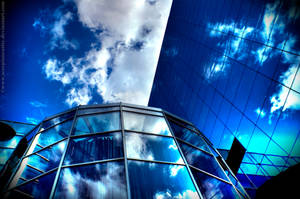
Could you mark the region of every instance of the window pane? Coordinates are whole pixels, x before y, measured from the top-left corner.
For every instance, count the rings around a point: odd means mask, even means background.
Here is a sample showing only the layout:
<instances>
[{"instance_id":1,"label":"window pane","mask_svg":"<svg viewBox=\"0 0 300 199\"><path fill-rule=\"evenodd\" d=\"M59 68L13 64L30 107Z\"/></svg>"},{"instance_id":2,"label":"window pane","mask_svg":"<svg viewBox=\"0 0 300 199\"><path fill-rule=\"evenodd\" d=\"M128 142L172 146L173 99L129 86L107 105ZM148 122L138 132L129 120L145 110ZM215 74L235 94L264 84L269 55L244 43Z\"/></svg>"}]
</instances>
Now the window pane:
<instances>
[{"instance_id":1,"label":"window pane","mask_svg":"<svg viewBox=\"0 0 300 199\"><path fill-rule=\"evenodd\" d=\"M223 171L213 156L211 155L206 154L206 153L189 146L181 142L179 142L181 148L185 156L187 161L189 164L198 168L212 174L227 180L227 179Z\"/></svg>"},{"instance_id":2,"label":"window pane","mask_svg":"<svg viewBox=\"0 0 300 199\"><path fill-rule=\"evenodd\" d=\"M176 165L172 165L153 163L134 161L129 160L128 163L129 177L131 193L131 197L134 199L138 199L143 198L143 199L164 198L184 198L195 199L199 198L192 181L185 166Z\"/></svg>"},{"instance_id":3,"label":"window pane","mask_svg":"<svg viewBox=\"0 0 300 199\"><path fill-rule=\"evenodd\" d=\"M122 141L122 137L121 133L112 133L108 134L93 136L81 138L71 139L69 145L68 151L64 160L64 164L71 164L83 162L87 162L99 160L110 159L114 158L123 157Z\"/></svg>"},{"instance_id":4,"label":"window pane","mask_svg":"<svg viewBox=\"0 0 300 199\"><path fill-rule=\"evenodd\" d=\"M0 147L0 164L3 164L4 165L11 155L13 153L14 149L1 149Z\"/></svg>"},{"instance_id":5,"label":"window pane","mask_svg":"<svg viewBox=\"0 0 300 199\"><path fill-rule=\"evenodd\" d=\"M84 116L78 118L74 130L76 132L72 133L75 135L88 134L102 132L115 130L119 130L120 128L120 116L119 112L114 112L110 113L107 113L98 115Z\"/></svg>"},{"instance_id":6,"label":"window pane","mask_svg":"<svg viewBox=\"0 0 300 199\"><path fill-rule=\"evenodd\" d=\"M240 198L237 193L232 186L215 178L209 176L205 174L195 170L191 168L196 181L201 192L204 196L204 198L223 198L238 199Z\"/></svg>"},{"instance_id":7,"label":"window pane","mask_svg":"<svg viewBox=\"0 0 300 199\"><path fill-rule=\"evenodd\" d=\"M9 125L15 130L17 134L22 135L24 135L36 126L31 124L26 124L20 123L9 121L2 121L0 122L5 123Z\"/></svg>"},{"instance_id":8,"label":"window pane","mask_svg":"<svg viewBox=\"0 0 300 199\"><path fill-rule=\"evenodd\" d=\"M9 140L5 141L0 141L0 147L2 147L15 148L19 142L22 138L22 136L15 136Z\"/></svg>"},{"instance_id":9,"label":"window pane","mask_svg":"<svg viewBox=\"0 0 300 199\"><path fill-rule=\"evenodd\" d=\"M127 197L126 188L124 165L122 162L107 162L109 163L96 164L85 166L77 167L63 168L57 185L56 192L54 198L62 198L66 199L81 198L114 199L121 199Z\"/></svg>"},{"instance_id":10,"label":"window pane","mask_svg":"<svg viewBox=\"0 0 300 199\"><path fill-rule=\"evenodd\" d=\"M176 137L177 137L183 140L200 148L204 150L209 152L209 149L207 145L204 140L200 136L195 133L172 122L170 122L171 127Z\"/></svg>"},{"instance_id":11,"label":"window pane","mask_svg":"<svg viewBox=\"0 0 300 199\"><path fill-rule=\"evenodd\" d=\"M127 157L130 158L143 159L150 160L165 161L181 163L183 164L183 161L173 138L169 138L165 137L150 135L145 135L136 133L132 133L126 132L126 143Z\"/></svg>"},{"instance_id":12,"label":"window pane","mask_svg":"<svg viewBox=\"0 0 300 199\"><path fill-rule=\"evenodd\" d=\"M146 115L131 113L127 112L123 112L124 118L124 125L126 130L130 130L147 132L157 134L167 135L171 135L166 122L164 118L163 117L159 117Z\"/></svg>"},{"instance_id":13,"label":"window pane","mask_svg":"<svg viewBox=\"0 0 300 199\"><path fill-rule=\"evenodd\" d=\"M111 111L115 111L119 110L119 107L104 107L100 108L89 108L79 109L77 114L79 115L82 114L90 114L102 112Z\"/></svg>"},{"instance_id":14,"label":"window pane","mask_svg":"<svg viewBox=\"0 0 300 199\"><path fill-rule=\"evenodd\" d=\"M42 130L50 127L61 122L65 121L67 119L73 118L76 111L72 111L67 113L66 113L56 117L52 119L48 120L44 122L43 123L41 128Z\"/></svg>"},{"instance_id":15,"label":"window pane","mask_svg":"<svg viewBox=\"0 0 300 199\"><path fill-rule=\"evenodd\" d=\"M58 141L64 139L62 138L68 137L69 132L72 125L72 120L70 120L68 121L63 123L47 130L40 133L36 135L37 136L33 139L37 139L36 143L35 141L31 142L34 144L39 144L35 146L34 151L35 152L41 148L42 147L46 147ZM41 146L38 146L39 145Z\"/></svg>"},{"instance_id":16,"label":"window pane","mask_svg":"<svg viewBox=\"0 0 300 199\"><path fill-rule=\"evenodd\" d=\"M23 182L22 179L18 179L20 175L24 179L28 180L33 178L44 173L54 168L58 167L59 164L66 145L66 141L61 142L43 150L29 156L23 159L20 167L15 177L14 181L18 180L18 184Z\"/></svg>"},{"instance_id":17,"label":"window pane","mask_svg":"<svg viewBox=\"0 0 300 199\"><path fill-rule=\"evenodd\" d=\"M140 109L129 107L123 107L122 110L125 111L132 111L136 112L152 114L160 116L162 116L164 115L160 112L153 111L149 110Z\"/></svg>"},{"instance_id":18,"label":"window pane","mask_svg":"<svg viewBox=\"0 0 300 199\"><path fill-rule=\"evenodd\" d=\"M32 181L30 182L15 189L32 196L34 198L45 199L49 197L51 192L52 186L56 173L57 172L51 172L51 173L37 179L38 180ZM14 191L12 191L9 197L10 198L28 198L18 192Z\"/></svg>"}]
</instances>

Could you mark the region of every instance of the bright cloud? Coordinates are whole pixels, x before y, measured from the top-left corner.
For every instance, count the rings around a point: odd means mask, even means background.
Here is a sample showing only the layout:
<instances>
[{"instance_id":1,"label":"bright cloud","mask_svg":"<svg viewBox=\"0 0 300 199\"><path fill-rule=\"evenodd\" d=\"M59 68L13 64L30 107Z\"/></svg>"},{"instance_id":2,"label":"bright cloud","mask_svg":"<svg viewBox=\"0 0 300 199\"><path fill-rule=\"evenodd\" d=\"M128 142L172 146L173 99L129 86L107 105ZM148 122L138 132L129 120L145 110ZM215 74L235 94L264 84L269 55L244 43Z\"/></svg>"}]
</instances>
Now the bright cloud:
<instances>
[{"instance_id":1,"label":"bright cloud","mask_svg":"<svg viewBox=\"0 0 300 199\"><path fill-rule=\"evenodd\" d=\"M265 117L265 112L259 108L258 107L255 111L259 117L260 116L261 118Z\"/></svg>"},{"instance_id":2,"label":"bright cloud","mask_svg":"<svg viewBox=\"0 0 300 199\"><path fill-rule=\"evenodd\" d=\"M289 89L284 86L281 86L278 92L273 94L270 98L270 103L271 101L272 105L270 112L272 113L282 108L283 108L282 111L286 111L287 109L300 110L300 95L295 92L291 91L289 93ZM297 67L299 67L295 65L291 67L280 77L280 78L283 84L287 85L291 85L293 81L293 88L298 91L300 90L300 73L298 72L296 76Z\"/></svg>"},{"instance_id":3,"label":"bright cloud","mask_svg":"<svg viewBox=\"0 0 300 199\"><path fill-rule=\"evenodd\" d=\"M235 24L234 23L228 24L223 24L219 23L215 24L210 24L209 22L208 27L210 31L209 32L209 33L211 37L220 37L225 33L230 33L235 36L230 39L224 42L224 41L219 42L217 45L222 47L224 51L223 56L219 57L213 65L206 68L205 71L205 75L206 79L210 79L214 77L218 77L216 76L221 73L222 74L226 73L227 68L231 65L229 63L227 60L227 56L234 57L238 59L239 60L243 59L247 55L242 53L238 53L240 49L244 48L245 44L243 38L247 37L248 35L252 33L253 29L252 27L239 27Z\"/></svg>"},{"instance_id":4,"label":"bright cloud","mask_svg":"<svg viewBox=\"0 0 300 199\"><path fill-rule=\"evenodd\" d=\"M154 156L152 152L147 146L146 140L142 138L142 136L138 134L134 133L132 133L126 135L126 142L127 156L131 158L141 159L152 160L154 159Z\"/></svg>"},{"instance_id":5,"label":"bright cloud","mask_svg":"<svg viewBox=\"0 0 300 199\"><path fill-rule=\"evenodd\" d=\"M268 45L273 46L277 45L278 48L282 48L286 51L292 52L297 40L296 36L285 32L286 24L299 17L299 12L296 11L295 6L293 6L285 13L279 12L280 8L280 1L276 1L266 5L262 22L262 29L259 33L263 42ZM238 28L237 24L232 23L226 24L216 23L218 24L208 24L209 33L212 38L220 37L224 33L230 33L237 36L233 39L220 42L216 45L223 47L224 51L223 56L218 58L214 64L206 69L205 74L206 78L210 79L220 73L226 74L226 68L230 66L226 61L226 56L234 56L239 55L238 59L242 59L249 55L242 53L238 53L240 49L245 48L244 40L240 39L252 33L254 29L251 27L246 27ZM272 118L272 114L276 111L282 109L284 111L288 109L300 110L300 102L299 95L295 92L289 92L289 89L284 86L280 86L277 92L270 97L270 102L272 105L270 109L270 114L269 118ZM291 66L279 76L279 81L288 87L291 86L293 81L294 81L292 88L297 91L300 91L300 74L296 74L299 62L300 61L298 57L289 53L283 53L283 64L287 64ZM262 46L261 48L253 49L252 54L256 56L256 61L263 67L264 62L268 59L276 55L279 56L279 51L272 51L271 47ZM254 111L263 118L267 113L259 108ZM276 40L275 36L282 39L281 44ZM287 97L289 93L289 97Z\"/></svg>"},{"instance_id":6,"label":"bright cloud","mask_svg":"<svg viewBox=\"0 0 300 199\"><path fill-rule=\"evenodd\" d=\"M179 199L199 199L199 196L196 191L188 190L189 189L185 190L181 193L174 194L169 190L168 190L165 192L157 192L154 197L156 199L172 199L170 198Z\"/></svg>"},{"instance_id":7,"label":"bright cloud","mask_svg":"<svg viewBox=\"0 0 300 199\"><path fill-rule=\"evenodd\" d=\"M31 101L30 104L31 105L34 107L39 108L46 107L48 106L44 103L37 101Z\"/></svg>"},{"instance_id":8,"label":"bright cloud","mask_svg":"<svg viewBox=\"0 0 300 199\"><path fill-rule=\"evenodd\" d=\"M95 94L100 95L105 103L122 101L124 102L147 105L149 98L164 32L171 5L171 0L163 1L146 1L136 0L130 1L120 0L103 1L79 0L75 0L75 4L77 8L79 21L94 33L102 47L100 48L92 47L83 58L70 57L68 61L64 61L53 59L49 59L45 65L44 70L48 79L58 81L62 83L66 86L70 84L80 87L78 88L72 88L67 91L67 96L66 103L70 105L85 104L89 103ZM65 34L63 27L72 19L73 14L66 13L61 19L55 22L52 31L55 38L63 38ZM72 70L68 72L64 69L71 65Z\"/></svg>"},{"instance_id":9,"label":"bright cloud","mask_svg":"<svg viewBox=\"0 0 300 199\"><path fill-rule=\"evenodd\" d=\"M35 118L30 117L26 117L26 121L32 124L38 124L39 122L40 121Z\"/></svg>"}]
</instances>

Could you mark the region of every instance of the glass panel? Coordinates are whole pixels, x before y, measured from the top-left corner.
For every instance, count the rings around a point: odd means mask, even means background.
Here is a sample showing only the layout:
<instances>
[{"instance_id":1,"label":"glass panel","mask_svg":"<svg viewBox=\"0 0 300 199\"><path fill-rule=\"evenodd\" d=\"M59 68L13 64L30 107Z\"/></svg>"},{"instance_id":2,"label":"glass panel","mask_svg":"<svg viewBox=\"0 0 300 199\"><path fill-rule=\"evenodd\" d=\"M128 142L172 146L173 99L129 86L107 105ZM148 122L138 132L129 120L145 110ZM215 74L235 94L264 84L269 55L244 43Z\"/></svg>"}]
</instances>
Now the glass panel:
<instances>
[{"instance_id":1,"label":"glass panel","mask_svg":"<svg viewBox=\"0 0 300 199\"><path fill-rule=\"evenodd\" d=\"M217 179L195 170L191 168L196 181L200 190L204 197L205 198L209 199L214 198L227 198L234 199L234 198L238 199L240 198L238 194L234 189L233 186L230 185Z\"/></svg>"},{"instance_id":2,"label":"glass panel","mask_svg":"<svg viewBox=\"0 0 300 199\"><path fill-rule=\"evenodd\" d=\"M66 199L81 198L114 199L112 198L118 199L127 198L124 166L123 162L107 162L109 163L95 164L86 166L66 168L63 168L58 182L54 198L64 198Z\"/></svg>"},{"instance_id":3,"label":"glass panel","mask_svg":"<svg viewBox=\"0 0 300 199\"><path fill-rule=\"evenodd\" d=\"M64 121L64 120L69 119L72 117L74 117L74 115L76 111L72 111L67 113L66 113L56 117L52 119L48 120L44 122L43 123L41 129L43 130L47 128L49 128L49 127Z\"/></svg>"},{"instance_id":4,"label":"glass panel","mask_svg":"<svg viewBox=\"0 0 300 199\"><path fill-rule=\"evenodd\" d=\"M242 192L242 195L246 196L247 195L244 190L242 186L239 182L240 181L236 180L236 177L235 179L231 173L227 173L227 174L229 177L231 181L240 192L241 194Z\"/></svg>"},{"instance_id":5,"label":"glass panel","mask_svg":"<svg viewBox=\"0 0 300 199\"><path fill-rule=\"evenodd\" d=\"M0 121L9 125L15 130L17 134L23 135L25 134L35 127L35 125L29 124L25 124L19 123L8 121Z\"/></svg>"},{"instance_id":6,"label":"glass panel","mask_svg":"<svg viewBox=\"0 0 300 199\"><path fill-rule=\"evenodd\" d=\"M142 162L138 161L133 161L129 160L128 163L129 176L131 195L133 199L138 198L136 199L144 198L142 199L165 198L184 198L195 199L199 198L192 181L185 166L153 163Z\"/></svg>"},{"instance_id":7,"label":"glass panel","mask_svg":"<svg viewBox=\"0 0 300 199\"><path fill-rule=\"evenodd\" d=\"M191 129L197 131L197 129L193 126L189 124L188 124L185 122L181 120L179 120L169 115L167 117L169 122L175 121L183 126Z\"/></svg>"},{"instance_id":8,"label":"glass panel","mask_svg":"<svg viewBox=\"0 0 300 199\"><path fill-rule=\"evenodd\" d=\"M72 120L70 120L68 121L63 123L47 130L36 135L37 136L33 139L37 139L37 142L33 141L33 144L39 144L35 146L34 151L35 152L41 148L38 145L45 147L54 143L58 141L64 139L62 138L68 137L69 132L72 125Z\"/></svg>"},{"instance_id":9,"label":"glass panel","mask_svg":"<svg viewBox=\"0 0 300 199\"><path fill-rule=\"evenodd\" d=\"M160 116L162 116L164 115L160 112L153 111L141 109L134 108L128 107L123 107L122 110L125 111L132 111L136 112L152 114Z\"/></svg>"},{"instance_id":10,"label":"glass panel","mask_svg":"<svg viewBox=\"0 0 300 199\"><path fill-rule=\"evenodd\" d=\"M0 147L2 147L15 148L19 142L22 138L22 136L15 136L9 140L5 141L0 141Z\"/></svg>"},{"instance_id":11,"label":"glass panel","mask_svg":"<svg viewBox=\"0 0 300 199\"><path fill-rule=\"evenodd\" d=\"M146 115L131 113L127 112L123 112L124 118L124 125L126 130L142 131L157 134L167 135L171 135L170 131L164 118L163 117L159 117Z\"/></svg>"},{"instance_id":12,"label":"glass panel","mask_svg":"<svg viewBox=\"0 0 300 199\"><path fill-rule=\"evenodd\" d=\"M136 133L132 133L126 132L126 141L127 157L129 158L144 159L149 160L166 161L179 163L183 164L183 161L173 138L161 137L163 136L145 135Z\"/></svg>"},{"instance_id":13,"label":"glass panel","mask_svg":"<svg viewBox=\"0 0 300 199\"><path fill-rule=\"evenodd\" d=\"M87 162L99 160L110 159L114 158L123 157L123 150L122 137L121 133L110 133L108 134L100 135L81 138L71 139L69 145L68 151L64 160L64 164L71 164L83 162Z\"/></svg>"},{"instance_id":14,"label":"glass panel","mask_svg":"<svg viewBox=\"0 0 300 199\"><path fill-rule=\"evenodd\" d=\"M200 169L217 176L227 180L227 179L223 171L215 159L212 155L209 155L201 151L187 145L181 142L179 142L181 148L185 156L188 163Z\"/></svg>"},{"instance_id":15,"label":"glass panel","mask_svg":"<svg viewBox=\"0 0 300 199\"><path fill-rule=\"evenodd\" d=\"M170 122L170 124L175 136L183 140L200 148L204 150L209 152L209 149L207 145L204 140L200 136L195 133L172 122Z\"/></svg>"},{"instance_id":16,"label":"glass panel","mask_svg":"<svg viewBox=\"0 0 300 199\"><path fill-rule=\"evenodd\" d=\"M84 116L78 118L74 130L73 134L76 135L88 134L108 131L119 130L120 128L120 113L118 112L114 112L110 113L107 113L98 115Z\"/></svg>"},{"instance_id":17,"label":"glass panel","mask_svg":"<svg viewBox=\"0 0 300 199\"><path fill-rule=\"evenodd\" d=\"M11 155L13 153L14 149L1 149L0 147L0 164L3 164L4 165Z\"/></svg>"},{"instance_id":18,"label":"glass panel","mask_svg":"<svg viewBox=\"0 0 300 199\"><path fill-rule=\"evenodd\" d=\"M54 168L58 167L59 164L66 145L66 141L61 142L43 150L35 154L33 154L23 159L23 160L19 169L15 177L16 180L20 175L23 178L28 180L33 178L37 176ZM23 183L19 179L18 183ZM31 166L35 167L33 168L29 167Z\"/></svg>"},{"instance_id":19,"label":"glass panel","mask_svg":"<svg viewBox=\"0 0 300 199\"><path fill-rule=\"evenodd\" d=\"M51 173L41 177L36 180L30 182L17 188L16 189L22 192L30 195L34 198L45 199L49 197L52 187L53 182L55 177L56 172L51 172ZM9 198L24 198L24 196L20 195L18 194L20 193L16 192L13 191Z\"/></svg>"},{"instance_id":20,"label":"glass panel","mask_svg":"<svg viewBox=\"0 0 300 199\"><path fill-rule=\"evenodd\" d=\"M100 108L91 108L79 109L77 113L77 115L84 114L90 114L102 112L111 111L118 111L119 109L119 107L104 107Z\"/></svg>"}]
</instances>

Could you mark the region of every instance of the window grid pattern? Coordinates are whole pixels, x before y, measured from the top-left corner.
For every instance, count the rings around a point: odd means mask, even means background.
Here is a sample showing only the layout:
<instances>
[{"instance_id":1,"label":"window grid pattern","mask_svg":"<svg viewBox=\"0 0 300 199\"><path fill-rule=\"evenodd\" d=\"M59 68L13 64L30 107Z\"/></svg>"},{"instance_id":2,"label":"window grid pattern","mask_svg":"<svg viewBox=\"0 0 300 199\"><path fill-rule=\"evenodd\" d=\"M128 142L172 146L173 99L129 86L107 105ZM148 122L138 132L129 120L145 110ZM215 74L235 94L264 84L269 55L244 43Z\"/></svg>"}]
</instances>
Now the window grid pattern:
<instances>
[{"instance_id":1,"label":"window grid pattern","mask_svg":"<svg viewBox=\"0 0 300 199\"><path fill-rule=\"evenodd\" d=\"M115 105L120 111L101 111L102 106L93 105L93 109L99 109L98 115L114 114L119 113L119 119L112 117L109 123L100 117L93 125L103 125L104 131L92 132L81 135L73 135L76 123L82 115L84 108L91 108L87 106L77 108L81 115L75 114L73 120L62 121L39 131L32 140L9 183L6 193L9 197L22 196L52 198L63 197L70 198L76 194L80 196L97 197L91 193L93 185L104 190L96 196L105 198L135 198L141 196L142 192L136 190L146 191L146 196L159 197L165 194L175 197L185 194L198 198L208 197L209 192L202 193L199 188L200 184L191 171L197 171L199 175L217 183L216 191L233 194L236 198L247 198L248 196L243 188L237 184L238 180L232 173L229 168L222 168L214 155L211 151L212 147L211 143L206 142L204 137L192 124L188 124L178 118L170 117L160 110L120 103ZM184 141L175 136L170 122L176 123L191 132L197 134L206 147L198 148L185 139L185 143L214 162L215 169L222 173L221 177L213 170L206 169L199 165L190 165L187 161L187 157L179 143ZM56 133L60 133L61 128L68 121L72 122L64 132L68 132L62 140L56 140L48 145L35 150L38 145L39 135L52 129L56 129ZM156 182L160 177L164 178L161 185L155 183L155 186L161 186L159 192L147 191L142 183L135 184L139 179L139 175L149 175L152 171L152 181ZM45 178L49 180L47 191L40 195L36 189L43 189ZM172 186L168 185L168 181L180 182L179 176L184 177L185 182ZM122 193L112 191L112 186L122 186ZM154 173L160 173L159 168L163 169L163 175L167 172L168 176L158 176ZM143 122L143 129L136 125L136 121ZM117 129L106 128L104 125L117 126ZM89 110L85 117L96 115ZM133 115L124 114L123 108ZM44 139L53 140L50 136ZM96 152L101 149L102 155ZM34 156L31 162L27 159ZM135 127L133 131L127 127ZM226 174L232 175L231 180ZM92 169L96 170L94 172L88 171ZM154 124L154 128L149 127Z\"/></svg>"},{"instance_id":2,"label":"window grid pattern","mask_svg":"<svg viewBox=\"0 0 300 199\"><path fill-rule=\"evenodd\" d=\"M197 127L218 149L229 150L235 136L246 149L251 162L243 160L239 174L256 175L260 178L267 179L300 162L300 114L298 106L300 99L299 79L300 75L300 47L299 42L291 44L290 36L298 39L300 30L296 30L300 23L299 8L289 1L272 1L262 2L257 0L251 1L246 0L242 1L235 0L229 1L204 1L191 0L187 1L174 1L172 7L165 35L149 102L149 106L158 106L194 123ZM295 9L294 15L287 16L291 9ZM285 33L279 31L283 29Z\"/></svg>"}]
</instances>

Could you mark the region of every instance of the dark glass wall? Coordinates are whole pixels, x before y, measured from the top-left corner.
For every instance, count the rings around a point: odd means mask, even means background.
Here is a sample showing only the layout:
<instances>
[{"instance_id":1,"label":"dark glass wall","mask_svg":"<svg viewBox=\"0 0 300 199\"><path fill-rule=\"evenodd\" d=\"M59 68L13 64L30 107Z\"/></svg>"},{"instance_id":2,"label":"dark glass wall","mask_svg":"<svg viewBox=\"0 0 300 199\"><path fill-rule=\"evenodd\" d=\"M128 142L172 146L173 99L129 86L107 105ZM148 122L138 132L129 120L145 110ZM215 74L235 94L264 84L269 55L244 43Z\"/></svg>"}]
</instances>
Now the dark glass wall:
<instances>
[{"instance_id":1,"label":"dark glass wall","mask_svg":"<svg viewBox=\"0 0 300 199\"><path fill-rule=\"evenodd\" d=\"M60 114L42 121L38 129L9 182L4 193L6 198L117 198L150 198L209 198L216 196L223 198L247 198L247 195L237 179L226 165L222 159L216 160L220 155L206 139L193 125L159 109L123 104L112 104L99 106L80 106L73 110Z\"/></svg>"},{"instance_id":2,"label":"dark glass wall","mask_svg":"<svg viewBox=\"0 0 300 199\"><path fill-rule=\"evenodd\" d=\"M174 0L172 6L165 35L149 102L149 106L160 107L194 123L217 148L225 150L230 150L233 139L237 138L247 150L247 155L245 156L239 171L240 175L246 174L264 176L273 176L300 161L300 73L299 69L300 57L300 7L298 1L286 0L208 0Z\"/></svg>"}]
</instances>

